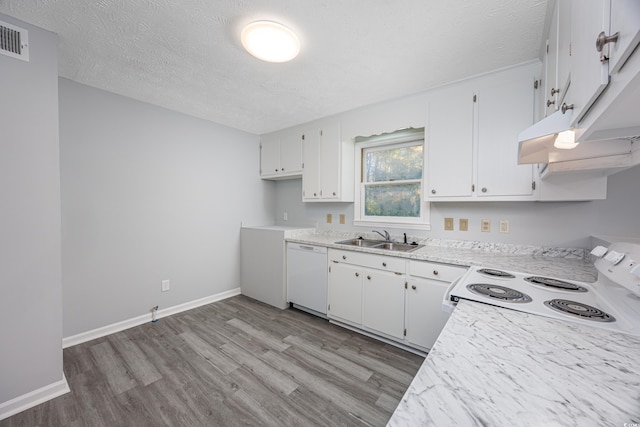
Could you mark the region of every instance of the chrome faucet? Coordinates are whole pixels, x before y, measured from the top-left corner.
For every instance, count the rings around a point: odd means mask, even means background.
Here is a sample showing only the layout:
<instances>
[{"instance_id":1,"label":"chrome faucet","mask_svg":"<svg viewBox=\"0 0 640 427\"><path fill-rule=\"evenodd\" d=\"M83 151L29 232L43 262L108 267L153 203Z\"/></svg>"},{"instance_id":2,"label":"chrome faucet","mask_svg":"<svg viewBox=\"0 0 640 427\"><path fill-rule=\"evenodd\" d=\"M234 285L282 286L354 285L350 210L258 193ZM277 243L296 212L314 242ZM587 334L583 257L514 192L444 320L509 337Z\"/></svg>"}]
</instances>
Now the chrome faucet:
<instances>
[{"instance_id":1,"label":"chrome faucet","mask_svg":"<svg viewBox=\"0 0 640 427\"><path fill-rule=\"evenodd\" d=\"M387 241L390 242L391 240L389 232L385 230L384 229L382 234L381 232L376 230L371 230L374 232L378 234L384 238L386 242Z\"/></svg>"}]
</instances>

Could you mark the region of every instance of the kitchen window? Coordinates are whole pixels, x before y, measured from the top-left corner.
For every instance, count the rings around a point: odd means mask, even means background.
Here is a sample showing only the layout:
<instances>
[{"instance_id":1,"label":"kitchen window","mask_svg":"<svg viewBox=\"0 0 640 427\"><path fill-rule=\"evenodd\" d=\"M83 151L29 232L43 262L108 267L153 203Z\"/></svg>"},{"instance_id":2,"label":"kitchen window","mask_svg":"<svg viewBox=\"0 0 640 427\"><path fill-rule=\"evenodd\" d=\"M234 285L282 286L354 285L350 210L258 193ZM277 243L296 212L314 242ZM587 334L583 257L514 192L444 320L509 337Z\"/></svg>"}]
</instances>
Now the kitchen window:
<instances>
[{"instance_id":1,"label":"kitchen window","mask_svg":"<svg viewBox=\"0 0 640 427\"><path fill-rule=\"evenodd\" d=\"M411 129L375 137L356 139L357 168L356 198L354 218L356 225L374 226L379 225L385 226L396 225L405 228L428 228L428 205L422 200L424 167L424 131Z\"/></svg>"}]
</instances>

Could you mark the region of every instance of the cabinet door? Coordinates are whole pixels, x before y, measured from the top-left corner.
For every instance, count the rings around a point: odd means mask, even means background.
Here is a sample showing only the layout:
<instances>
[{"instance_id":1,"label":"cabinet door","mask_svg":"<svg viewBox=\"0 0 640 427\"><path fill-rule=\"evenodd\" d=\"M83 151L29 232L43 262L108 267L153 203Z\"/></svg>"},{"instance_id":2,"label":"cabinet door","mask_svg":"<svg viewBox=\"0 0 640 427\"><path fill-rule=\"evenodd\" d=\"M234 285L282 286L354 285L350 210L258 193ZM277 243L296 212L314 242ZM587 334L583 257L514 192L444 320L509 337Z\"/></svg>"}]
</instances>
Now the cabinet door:
<instances>
[{"instance_id":1,"label":"cabinet door","mask_svg":"<svg viewBox=\"0 0 640 427\"><path fill-rule=\"evenodd\" d=\"M618 41L613 45L609 47L609 59L610 73L612 74L618 71L636 48L640 40L640 2L637 0L611 0L611 26L610 31L612 34L618 32L619 36Z\"/></svg>"},{"instance_id":2,"label":"cabinet door","mask_svg":"<svg viewBox=\"0 0 640 427\"><path fill-rule=\"evenodd\" d=\"M320 151L320 139L319 130L314 129L305 132L303 138L303 155L304 165L302 181L303 191L303 200L320 199L320 185L319 181L320 167L320 159L319 155Z\"/></svg>"},{"instance_id":3,"label":"cabinet door","mask_svg":"<svg viewBox=\"0 0 640 427\"><path fill-rule=\"evenodd\" d=\"M474 95L472 90L465 88L451 88L434 95L429 102L426 136L427 140L426 172L427 181L425 198L434 197L449 197L472 196L473 130L474 108Z\"/></svg>"},{"instance_id":4,"label":"cabinet door","mask_svg":"<svg viewBox=\"0 0 640 427\"><path fill-rule=\"evenodd\" d=\"M544 99L545 105L545 117L556 111L558 107L557 102L558 97L555 91L558 87L557 71L558 59L558 14L559 6L557 1L554 7L547 44L546 63L546 80L544 85L545 89L545 95ZM554 95L551 94L553 90Z\"/></svg>"},{"instance_id":5,"label":"cabinet door","mask_svg":"<svg viewBox=\"0 0 640 427\"><path fill-rule=\"evenodd\" d=\"M568 104L573 104L573 124L579 123L590 107L609 83L608 62L600 60L600 55L596 50L595 42L599 33L603 31L609 35L610 0L580 0L578 5L572 9L572 23L571 92L570 97L564 101Z\"/></svg>"},{"instance_id":6,"label":"cabinet door","mask_svg":"<svg viewBox=\"0 0 640 427\"><path fill-rule=\"evenodd\" d=\"M321 197L324 199L340 199L341 177L341 141L340 124L337 122L323 126L320 135L320 185Z\"/></svg>"},{"instance_id":7,"label":"cabinet door","mask_svg":"<svg viewBox=\"0 0 640 427\"><path fill-rule=\"evenodd\" d=\"M449 283L429 279L411 278L406 293L406 340L410 343L426 349L431 349L441 331L449 318L449 314L442 311L442 300Z\"/></svg>"},{"instance_id":8,"label":"cabinet door","mask_svg":"<svg viewBox=\"0 0 640 427\"><path fill-rule=\"evenodd\" d=\"M533 194L533 165L518 165L518 134L533 123L534 113L534 75L522 74L506 79L496 85L482 89L478 95L478 142L477 187L476 192L479 197L510 196L528 196Z\"/></svg>"},{"instance_id":9,"label":"cabinet door","mask_svg":"<svg viewBox=\"0 0 640 427\"><path fill-rule=\"evenodd\" d=\"M261 138L261 158L260 156L261 162L260 168L261 172L261 176L272 176L278 174L280 171L280 138L275 135L268 135Z\"/></svg>"},{"instance_id":10,"label":"cabinet door","mask_svg":"<svg viewBox=\"0 0 640 427\"><path fill-rule=\"evenodd\" d=\"M571 44L571 29L572 21L571 17L573 4L573 0L558 0L558 43L556 89L560 92L556 92L556 108L559 108L559 105L566 94L566 90L568 89L570 74Z\"/></svg>"},{"instance_id":11,"label":"cabinet door","mask_svg":"<svg viewBox=\"0 0 640 427\"><path fill-rule=\"evenodd\" d=\"M280 144L280 171L284 173L302 172L302 146L301 133L295 132L288 132L281 137Z\"/></svg>"},{"instance_id":12,"label":"cabinet door","mask_svg":"<svg viewBox=\"0 0 640 427\"><path fill-rule=\"evenodd\" d=\"M405 279L404 275L398 275L392 273L375 270L364 270L363 287L363 326L396 338L402 339L404 335L404 299L405 289L404 287Z\"/></svg>"},{"instance_id":13,"label":"cabinet door","mask_svg":"<svg viewBox=\"0 0 640 427\"><path fill-rule=\"evenodd\" d=\"M362 324L362 272L360 268L348 265L335 263L330 263L328 286L328 317L347 321L358 325Z\"/></svg>"}]
</instances>

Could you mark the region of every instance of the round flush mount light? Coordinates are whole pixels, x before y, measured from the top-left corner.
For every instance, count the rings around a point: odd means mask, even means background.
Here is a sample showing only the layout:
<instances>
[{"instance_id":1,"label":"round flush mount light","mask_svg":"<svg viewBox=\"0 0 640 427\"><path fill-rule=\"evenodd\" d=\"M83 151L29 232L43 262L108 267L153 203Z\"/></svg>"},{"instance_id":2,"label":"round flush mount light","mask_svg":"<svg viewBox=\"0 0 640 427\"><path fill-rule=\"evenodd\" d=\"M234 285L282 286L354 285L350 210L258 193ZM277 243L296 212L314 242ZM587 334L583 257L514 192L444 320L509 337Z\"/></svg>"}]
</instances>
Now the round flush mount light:
<instances>
[{"instance_id":1,"label":"round flush mount light","mask_svg":"<svg viewBox=\"0 0 640 427\"><path fill-rule=\"evenodd\" d=\"M248 25L242 30L241 37L241 41L243 46L250 54L263 61L279 63L289 61L296 57L300 50L300 43L298 37L288 28L278 23L270 21L256 21Z\"/></svg>"}]
</instances>

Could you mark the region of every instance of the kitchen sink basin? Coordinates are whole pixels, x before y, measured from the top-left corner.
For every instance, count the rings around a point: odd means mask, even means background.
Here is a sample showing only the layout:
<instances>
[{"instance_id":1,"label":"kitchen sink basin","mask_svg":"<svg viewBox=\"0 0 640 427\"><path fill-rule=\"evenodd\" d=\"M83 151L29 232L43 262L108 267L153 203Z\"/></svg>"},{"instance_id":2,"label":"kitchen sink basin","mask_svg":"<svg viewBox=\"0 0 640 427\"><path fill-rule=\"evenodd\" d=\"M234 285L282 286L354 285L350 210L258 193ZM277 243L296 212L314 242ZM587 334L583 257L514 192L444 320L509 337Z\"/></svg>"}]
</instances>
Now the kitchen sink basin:
<instances>
[{"instance_id":1,"label":"kitchen sink basin","mask_svg":"<svg viewBox=\"0 0 640 427\"><path fill-rule=\"evenodd\" d=\"M358 239L349 239L346 240L335 242L337 244L341 244L351 246L365 247L373 249L379 249L392 251L405 252L409 252L415 250L424 246L424 245L409 244L390 242L386 242L378 240Z\"/></svg>"},{"instance_id":2,"label":"kitchen sink basin","mask_svg":"<svg viewBox=\"0 0 640 427\"><path fill-rule=\"evenodd\" d=\"M364 247L371 247L379 244L382 242L379 240L357 239L348 239L350 240L346 240L335 242L337 244L341 244L353 246Z\"/></svg>"},{"instance_id":3,"label":"kitchen sink basin","mask_svg":"<svg viewBox=\"0 0 640 427\"><path fill-rule=\"evenodd\" d=\"M425 245L416 245L399 243L391 242L386 242L372 247L375 248L393 251L406 252L412 251L422 247Z\"/></svg>"}]
</instances>

